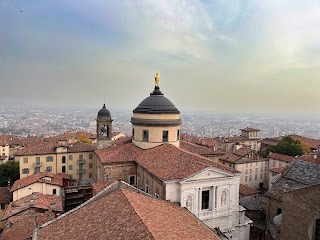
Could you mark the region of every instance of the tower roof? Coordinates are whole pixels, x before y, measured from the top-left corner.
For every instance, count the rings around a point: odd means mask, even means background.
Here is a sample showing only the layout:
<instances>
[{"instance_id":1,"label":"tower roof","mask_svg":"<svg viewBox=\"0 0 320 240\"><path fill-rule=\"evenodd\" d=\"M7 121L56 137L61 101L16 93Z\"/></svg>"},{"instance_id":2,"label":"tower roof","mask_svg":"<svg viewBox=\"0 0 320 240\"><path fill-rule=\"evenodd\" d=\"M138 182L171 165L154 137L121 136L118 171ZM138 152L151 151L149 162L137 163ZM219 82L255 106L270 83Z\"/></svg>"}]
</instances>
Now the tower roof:
<instances>
[{"instance_id":1,"label":"tower roof","mask_svg":"<svg viewBox=\"0 0 320 240\"><path fill-rule=\"evenodd\" d=\"M170 100L165 97L164 96L164 95L160 90L159 86L155 86L154 92L150 93L150 96L144 99L133 111L135 113L156 114L180 114L180 112Z\"/></svg>"},{"instance_id":2,"label":"tower roof","mask_svg":"<svg viewBox=\"0 0 320 240\"><path fill-rule=\"evenodd\" d=\"M111 118L111 115L109 110L107 109L106 108L105 104L104 104L102 109L100 110L99 111L97 117L98 118Z\"/></svg>"}]
</instances>

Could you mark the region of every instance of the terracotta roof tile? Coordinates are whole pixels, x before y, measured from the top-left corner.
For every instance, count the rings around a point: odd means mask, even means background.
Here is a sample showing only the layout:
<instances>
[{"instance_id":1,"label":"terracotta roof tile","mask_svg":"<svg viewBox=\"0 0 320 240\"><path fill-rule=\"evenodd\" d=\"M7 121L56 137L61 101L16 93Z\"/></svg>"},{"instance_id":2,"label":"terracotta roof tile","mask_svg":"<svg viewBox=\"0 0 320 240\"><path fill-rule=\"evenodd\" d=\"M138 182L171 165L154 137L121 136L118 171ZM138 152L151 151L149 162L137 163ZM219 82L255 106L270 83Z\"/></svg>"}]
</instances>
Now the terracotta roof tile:
<instances>
[{"instance_id":1,"label":"terracotta roof tile","mask_svg":"<svg viewBox=\"0 0 320 240\"><path fill-rule=\"evenodd\" d=\"M11 203L8 207L2 219L6 219L30 208L36 208L50 210L57 212L62 212L63 210L63 205L62 198L61 196L53 195L48 195L40 193L32 193L32 194L15 201L11 202Z\"/></svg>"},{"instance_id":2,"label":"terracotta roof tile","mask_svg":"<svg viewBox=\"0 0 320 240\"><path fill-rule=\"evenodd\" d=\"M240 184L239 189L239 193L243 196L247 196L257 194L259 193L259 191L246 185L242 184Z\"/></svg>"},{"instance_id":3,"label":"terracotta roof tile","mask_svg":"<svg viewBox=\"0 0 320 240\"><path fill-rule=\"evenodd\" d=\"M272 168L271 167L270 172L279 173L281 173L286 167L285 165L284 167Z\"/></svg>"},{"instance_id":4,"label":"terracotta roof tile","mask_svg":"<svg viewBox=\"0 0 320 240\"><path fill-rule=\"evenodd\" d=\"M22 240L31 239L33 235L33 232L35 224L38 226L39 225L49 221L55 218L55 213L51 212L41 213L36 213L36 216L34 212L29 212L29 213L21 215L17 215L9 218L6 222L6 226L0 237L1 240ZM34 220L35 218L36 222Z\"/></svg>"},{"instance_id":5,"label":"terracotta roof tile","mask_svg":"<svg viewBox=\"0 0 320 240\"><path fill-rule=\"evenodd\" d=\"M95 200L88 202L76 209L63 215L56 220L42 226L37 232L37 240L47 239L54 240L72 239L76 240L81 239L142 239L151 240L155 239L159 240L176 239L219 239L215 234L186 209L165 201L153 198L136 192L121 188L118 188L104 195L97 195Z\"/></svg>"},{"instance_id":6,"label":"terracotta roof tile","mask_svg":"<svg viewBox=\"0 0 320 240\"><path fill-rule=\"evenodd\" d=\"M50 172L38 172L40 173L36 173L24 178L17 180L16 180L11 189L10 192L12 192L20 188L22 188L34 183L39 182L45 182L49 184L63 186L63 180L65 179L69 179L69 175L61 173L55 174L54 174ZM43 178L47 177L51 178L51 180L47 180Z\"/></svg>"},{"instance_id":7,"label":"terracotta roof tile","mask_svg":"<svg viewBox=\"0 0 320 240\"><path fill-rule=\"evenodd\" d=\"M291 156L279 154L278 153L274 153L270 152L268 156L268 157L272 159L284 161L290 163L288 162L292 162L295 158Z\"/></svg>"},{"instance_id":8,"label":"terracotta roof tile","mask_svg":"<svg viewBox=\"0 0 320 240\"><path fill-rule=\"evenodd\" d=\"M96 151L100 161L104 164L118 162L135 162L141 165L151 173L162 180L167 180L182 179L192 175L209 167L215 168L226 173L238 173L238 171L216 162L207 158L169 144L165 144L149 149L143 150L134 146L132 143L127 143L122 145L111 147L107 149Z\"/></svg>"},{"instance_id":9,"label":"terracotta roof tile","mask_svg":"<svg viewBox=\"0 0 320 240\"><path fill-rule=\"evenodd\" d=\"M116 181L98 181L93 183L92 183L93 195L94 196L98 193L105 189L105 188L109 186Z\"/></svg>"},{"instance_id":10,"label":"terracotta roof tile","mask_svg":"<svg viewBox=\"0 0 320 240\"><path fill-rule=\"evenodd\" d=\"M212 149L205 147L201 146L188 142L184 141L180 141L180 148L187 150L187 151L201 155L215 155L222 154L222 152L220 151L215 151Z\"/></svg>"},{"instance_id":11,"label":"terracotta roof tile","mask_svg":"<svg viewBox=\"0 0 320 240\"><path fill-rule=\"evenodd\" d=\"M21 150L16 153L16 156L40 155L47 154L55 154L56 152L56 148L62 146L58 144L59 143L48 141L50 142L44 142L40 144L38 144L34 146L28 147ZM75 142L77 143L73 143L62 145L68 148L68 152L89 152L94 151L95 147L94 145L88 144L81 142Z\"/></svg>"},{"instance_id":12,"label":"terracotta roof tile","mask_svg":"<svg viewBox=\"0 0 320 240\"><path fill-rule=\"evenodd\" d=\"M309 138L298 135L290 135L293 139L298 140L308 145L310 148L315 149L319 149L320 147L320 140Z\"/></svg>"}]
</instances>

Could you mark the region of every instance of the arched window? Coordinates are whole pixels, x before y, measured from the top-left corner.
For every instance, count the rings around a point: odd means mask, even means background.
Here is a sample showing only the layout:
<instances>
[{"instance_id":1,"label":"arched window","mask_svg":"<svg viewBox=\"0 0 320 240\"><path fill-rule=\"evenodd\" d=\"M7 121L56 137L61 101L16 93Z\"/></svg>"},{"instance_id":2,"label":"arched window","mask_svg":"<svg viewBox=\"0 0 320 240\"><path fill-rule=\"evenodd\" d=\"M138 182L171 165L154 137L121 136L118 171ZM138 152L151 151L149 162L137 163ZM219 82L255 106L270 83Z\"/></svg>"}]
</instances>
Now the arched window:
<instances>
[{"instance_id":1,"label":"arched window","mask_svg":"<svg viewBox=\"0 0 320 240\"><path fill-rule=\"evenodd\" d=\"M62 158L62 163L66 163L66 157L64 155Z\"/></svg>"},{"instance_id":2,"label":"arched window","mask_svg":"<svg viewBox=\"0 0 320 240\"><path fill-rule=\"evenodd\" d=\"M56 195L56 189L53 189L53 193L52 191L53 195Z\"/></svg>"},{"instance_id":3,"label":"arched window","mask_svg":"<svg viewBox=\"0 0 320 240\"><path fill-rule=\"evenodd\" d=\"M65 173L66 171L66 167L64 166L62 166L62 173Z\"/></svg>"}]
</instances>

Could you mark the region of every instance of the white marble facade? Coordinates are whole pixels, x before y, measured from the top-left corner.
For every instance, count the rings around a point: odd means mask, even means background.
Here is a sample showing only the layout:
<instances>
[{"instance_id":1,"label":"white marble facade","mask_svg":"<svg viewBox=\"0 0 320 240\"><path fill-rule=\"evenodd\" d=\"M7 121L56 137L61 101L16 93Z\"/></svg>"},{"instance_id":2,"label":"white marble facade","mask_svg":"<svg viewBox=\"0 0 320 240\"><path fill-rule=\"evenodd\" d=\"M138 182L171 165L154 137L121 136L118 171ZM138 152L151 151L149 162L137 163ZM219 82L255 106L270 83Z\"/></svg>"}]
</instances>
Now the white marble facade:
<instances>
[{"instance_id":1,"label":"white marble facade","mask_svg":"<svg viewBox=\"0 0 320 240\"><path fill-rule=\"evenodd\" d=\"M251 220L244 216L245 212L243 207L239 205L239 189L240 175L236 175L225 173L213 168L208 168L200 172L181 181L174 181L166 182L166 200L169 200L173 202L180 202L181 206L186 208L206 224L208 227L213 228L219 227L221 231L234 240L248 240Z\"/></svg>"}]
</instances>

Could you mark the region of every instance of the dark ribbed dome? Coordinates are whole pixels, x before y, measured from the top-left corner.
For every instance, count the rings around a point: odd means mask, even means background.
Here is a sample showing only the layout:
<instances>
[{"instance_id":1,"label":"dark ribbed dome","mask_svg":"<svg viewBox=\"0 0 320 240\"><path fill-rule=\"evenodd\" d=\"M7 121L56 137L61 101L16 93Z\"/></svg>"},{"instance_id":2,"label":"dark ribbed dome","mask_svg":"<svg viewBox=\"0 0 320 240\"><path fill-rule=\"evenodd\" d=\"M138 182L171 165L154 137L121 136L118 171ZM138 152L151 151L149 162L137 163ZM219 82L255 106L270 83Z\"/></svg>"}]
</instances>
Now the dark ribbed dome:
<instances>
[{"instance_id":1,"label":"dark ribbed dome","mask_svg":"<svg viewBox=\"0 0 320 240\"><path fill-rule=\"evenodd\" d=\"M162 114L160 113L169 114L180 114L180 112L174 105L170 100L163 96L163 93L161 93L160 88L156 85L154 90L150 95L150 96L146 98L139 104L137 108L132 111L135 113L156 114Z\"/></svg>"},{"instance_id":2,"label":"dark ribbed dome","mask_svg":"<svg viewBox=\"0 0 320 240\"><path fill-rule=\"evenodd\" d=\"M105 104L104 104L102 109L100 110L99 111L97 117L100 118L111 118L111 115L109 110L107 109L106 108Z\"/></svg>"}]
</instances>

